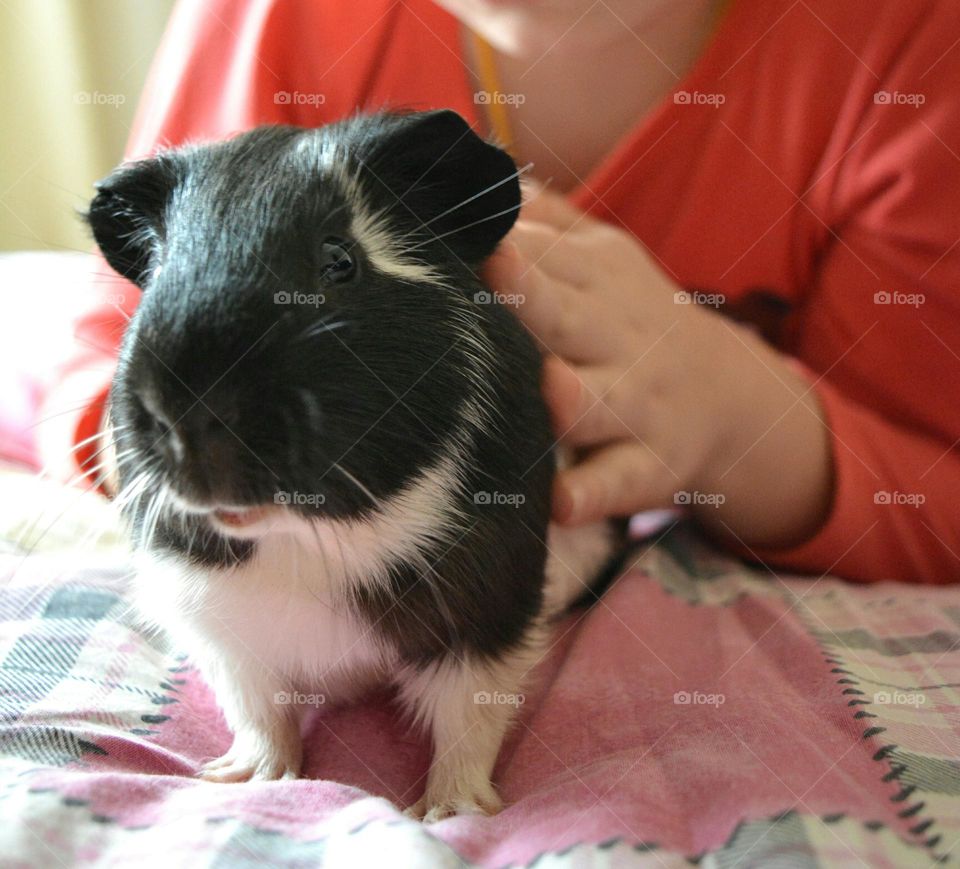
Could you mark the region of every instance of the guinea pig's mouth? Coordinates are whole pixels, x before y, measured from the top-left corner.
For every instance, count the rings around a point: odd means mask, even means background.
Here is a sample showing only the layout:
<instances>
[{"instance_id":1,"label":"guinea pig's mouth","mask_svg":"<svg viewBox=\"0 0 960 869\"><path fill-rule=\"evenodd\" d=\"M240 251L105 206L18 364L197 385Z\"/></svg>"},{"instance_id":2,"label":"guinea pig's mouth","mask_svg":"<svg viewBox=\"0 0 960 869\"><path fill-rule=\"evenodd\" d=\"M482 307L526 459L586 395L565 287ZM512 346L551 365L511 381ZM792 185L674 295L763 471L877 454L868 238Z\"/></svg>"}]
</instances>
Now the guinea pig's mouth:
<instances>
[{"instance_id":1,"label":"guinea pig's mouth","mask_svg":"<svg viewBox=\"0 0 960 869\"><path fill-rule=\"evenodd\" d=\"M258 536L271 528L282 515L282 508L271 504L247 505L202 504L188 499L172 490L167 490L176 508L184 514L203 517L214 530L235 537L251 537Z\"/></svg>"},{"instance_id":2,"label":"guinea pig's mouth","mask_svg":"<svg viewBox=\"0 0 960 869\"><path fill-rule=\"evenodd\" d=\"M242 529L248 528L261 522L267 517L269 510L265 507L230 509L224 508L211 510L210 515L220 524L231 528Z\"/></svg>"},{"instance_id":3,"label":"guinea pig's mouth","mask_svg":"<svg viewBox=\"0 0 960 869\"><path fill-rule=\"evenodd\" d=\"M211 509L204 514L208 523L213 530L227 537L251 540L261 538L277 526L283 516L280 507L263 505L251 507L227 506L218 506Z\"/></svg>"}]
</instances>

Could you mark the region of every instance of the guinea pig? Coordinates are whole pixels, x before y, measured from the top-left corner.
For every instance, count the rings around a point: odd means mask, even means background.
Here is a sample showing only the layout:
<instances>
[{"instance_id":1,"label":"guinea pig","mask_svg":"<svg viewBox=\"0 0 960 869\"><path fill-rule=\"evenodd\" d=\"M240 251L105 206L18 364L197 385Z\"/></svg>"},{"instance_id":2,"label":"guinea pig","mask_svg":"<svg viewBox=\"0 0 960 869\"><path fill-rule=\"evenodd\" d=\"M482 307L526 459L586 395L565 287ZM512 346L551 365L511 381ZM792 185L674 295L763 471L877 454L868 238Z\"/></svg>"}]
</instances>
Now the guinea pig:
<instances>
[{"instance_id":1,"label":"guinea pig","mask_svg":"<svg viewBox=\"0 0 960 869\"><path fill-rule=\"evenodd\" d=\"M504 297L485 288L476 271L513 225L521 204L519 173L510 155L483 140L453 111L365 114L319 128L261 127L220 142L180 147L120 167L99 184L87 216L96 242L111 267L141 288L143 295L123 340L109 402L122 508L136 553L135 603L143 617L185 649L213 690L234 737L229 752L200 769L202 779L219 782L296 777L301 767L300 693L332 703L355 699L373 684L395 685L400 709L431 735L434 754L424 794L407 812L427 820L501 808L490 774L527 679L549 647L552 622L589 584L611 553L616 539L607 523L566 530L549 524L549 500L555 466L554 439L540 389L541 355Z\"/></svg>"}]
</instances>

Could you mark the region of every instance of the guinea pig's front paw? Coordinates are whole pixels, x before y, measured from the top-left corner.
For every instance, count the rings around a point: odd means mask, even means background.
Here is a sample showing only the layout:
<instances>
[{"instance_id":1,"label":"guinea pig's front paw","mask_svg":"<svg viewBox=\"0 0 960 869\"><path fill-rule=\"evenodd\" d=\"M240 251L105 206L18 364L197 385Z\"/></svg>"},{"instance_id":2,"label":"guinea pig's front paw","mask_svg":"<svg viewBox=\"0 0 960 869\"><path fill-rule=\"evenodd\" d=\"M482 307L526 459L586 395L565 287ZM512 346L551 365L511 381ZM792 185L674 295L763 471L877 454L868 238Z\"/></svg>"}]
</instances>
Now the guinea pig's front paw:
<instances>
[{"instance_id":1,"label":"guinea pig's front paw","mask_svg":"<svg viewBox=\"0 0 960 869\"><path fill-rule=\"evenodd\" d=\"M238 733L230 749L226 754L203 765L197 775L207 781L222 783L242 782L254 780L265 781L298 778L301 762L301 747L298 739L276 739L261 733Z\"/></svg>"},{"instance_id":2,"label":"guinea pig's front paw","mask_svg":"<svg viewBox=\"0 0 960 869\"><path fill-rule=\"evenodd\" d=\"M490 783L486 782L481 786L455 789L445 795L428 792L413 805L404 811L405 816L428 823L432 823L458 815L493 815L499 812L503 804Z\"/></svg>"}]
</instances>

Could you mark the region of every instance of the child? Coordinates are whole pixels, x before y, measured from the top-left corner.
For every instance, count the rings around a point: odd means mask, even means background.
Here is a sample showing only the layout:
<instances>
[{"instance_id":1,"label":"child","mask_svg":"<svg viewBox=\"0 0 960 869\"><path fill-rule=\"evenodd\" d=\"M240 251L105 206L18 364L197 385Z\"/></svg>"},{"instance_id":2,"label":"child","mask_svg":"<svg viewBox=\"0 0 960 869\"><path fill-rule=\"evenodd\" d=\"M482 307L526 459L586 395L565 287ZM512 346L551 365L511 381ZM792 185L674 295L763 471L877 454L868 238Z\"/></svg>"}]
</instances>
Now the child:
<instances>
[{"instance_id":1,"label":"child","mask_svg":"<svg viewBox=\"0 0 960 869\"><path fill-rule=\"evenodd\" d=\"M960 490L960 404L950 387L960 382L960 321L956 291L960 272L960 46L960 8L947 2L738 0L559 0L552 4L505 0L356 0L213 0L178 5L148 83L127 153L132 159L189 140L215 139L265 122L317 126L361 109L450 107L505 144L547 189L533 195L509 241L487 266L490 285L518 301L518 312L548 353L544 388L563 441L585 448L582 460L557 480L555 518L573 523L655 507L683 505L718 539L754 560L777 567L862 580L949 582L960 576L960 524L954 498ZM127 285L124 306L106 305L80 322L78 361L48 403L48 414L84 401L86 410L70 426L81 463L96 452L111 362L137 293ZM48 453L65 447L48 436Z\"/></svg>"}]
</instances>

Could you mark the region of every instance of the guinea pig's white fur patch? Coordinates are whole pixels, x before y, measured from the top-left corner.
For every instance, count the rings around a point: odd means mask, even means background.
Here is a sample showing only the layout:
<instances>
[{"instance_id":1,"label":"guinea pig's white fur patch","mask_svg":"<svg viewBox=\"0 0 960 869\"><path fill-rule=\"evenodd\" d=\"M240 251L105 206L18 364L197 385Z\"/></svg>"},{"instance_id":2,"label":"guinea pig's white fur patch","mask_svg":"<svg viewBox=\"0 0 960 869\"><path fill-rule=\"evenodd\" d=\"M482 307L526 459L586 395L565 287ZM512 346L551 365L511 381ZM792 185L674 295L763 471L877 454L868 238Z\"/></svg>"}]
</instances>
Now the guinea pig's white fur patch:
<instances>
[{"instance_id":1,"label":"guinea pig's white fur patch","mask_svg":"<svg viewBox=\"0 0 960 869\"><path fill-rule=\"evenodd\" d=\"M606 522L571 530L550 525L543 608L516 649L500 658L449 655L423 669L403 664L388 644L380 641L376 627L359 619L346 601L351 584L384 582L391 564L424 562L417 550L439 539L455 543L463 522L455 503L460 484L455 447L363 522L309 521L283 509L279 521L260 537L255 557L231 569L194 569L180 560L142 553L135 581L135 603L148 622L170 631L177 645L186 649L214 691L235 738L230 752L203 768L201 776L216 781L296 777L300 764L299 720L305 705L319 708L356 699L378 684L393 683L410 718L431 733L435 758L425 794L409 811L432 821L457 812L496 811L500 804L489 779L504 732L524 699L522 689L549 648L548 621L579 597L611 552L611 528ZM423 563L422 582L431 582L430 565ZM452 751L468 732L471 738Z\"/></svg>"}]
</instances>

